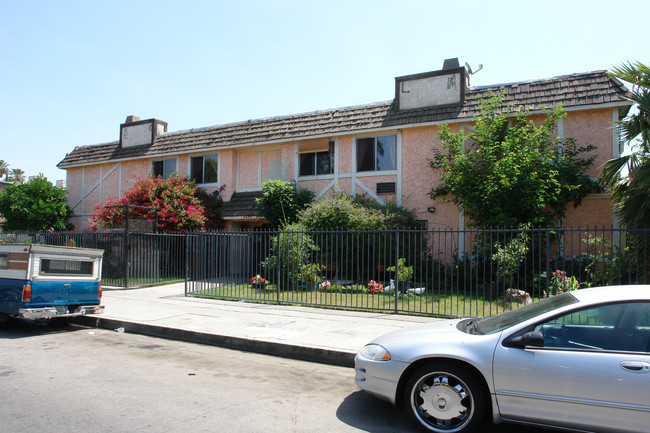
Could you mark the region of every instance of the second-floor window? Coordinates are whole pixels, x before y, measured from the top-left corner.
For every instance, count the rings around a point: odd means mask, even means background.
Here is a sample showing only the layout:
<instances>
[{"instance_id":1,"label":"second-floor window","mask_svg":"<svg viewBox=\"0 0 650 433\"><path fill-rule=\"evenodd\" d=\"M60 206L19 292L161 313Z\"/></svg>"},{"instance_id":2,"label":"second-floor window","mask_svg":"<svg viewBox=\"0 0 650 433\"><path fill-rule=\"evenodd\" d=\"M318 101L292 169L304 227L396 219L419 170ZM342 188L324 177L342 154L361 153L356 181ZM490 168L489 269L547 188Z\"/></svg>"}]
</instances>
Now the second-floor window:
<instances>
[{"instance_id":1,"label":"second-floor window","mask_svg":"<svg viewBox=\"0 0 650 433\"><path fill-rule=\"evenodd\" d=\"M359 138L356 141L356 157L357 172L370 171L397 170L397 135L388 135L384 136Z\"/></svg>"},{"instance_id":2,"label":"second-floor window","mask_svg":"<svg viewBox=\"0 0 650 433\"><path fill-rule=\"evenodd\" d=\"M299 176L307 176L331 174L334 172L334 142L330 140L328 147L328 151L308 152L299 154Z\"/></svg>"},{"instance_id":3,"label":"second-floor window","mask_svg":"<svg viewBox=\"0 0 650 433\"><path fill-rule=\"evenodd\" d=\"M215 154L200 156L191 158L191 178L195 180L197 184L210 183L218 183L218 155Z\"/></svg>"},{"instance_id":4,"label":"second-floor window","mask_svg":"<svg viewBox=\"0 0 650 433\"><path fill-rule=\"evenodd\" d=\"M154 177L160 176L166 180L172 173L176 172L176 159L167 159L165 160L153 161L152 166L152 173Z\"/></svg>"}]
</instances>

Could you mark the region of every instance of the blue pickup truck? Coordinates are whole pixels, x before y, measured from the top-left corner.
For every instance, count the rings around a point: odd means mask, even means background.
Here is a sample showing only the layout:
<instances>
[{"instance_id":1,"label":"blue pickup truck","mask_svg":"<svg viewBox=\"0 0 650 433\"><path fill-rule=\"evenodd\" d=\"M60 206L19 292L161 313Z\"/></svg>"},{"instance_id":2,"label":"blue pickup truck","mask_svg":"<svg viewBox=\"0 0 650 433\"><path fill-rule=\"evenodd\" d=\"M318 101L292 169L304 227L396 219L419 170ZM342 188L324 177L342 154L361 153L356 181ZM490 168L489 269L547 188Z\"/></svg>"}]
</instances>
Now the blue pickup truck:
<instances>
[{"instance_id":1,"label":"blue pickup truck","mask_svg":"<svg viewBox=\"0 0 650 433\"><path fill-rule=\"evenodd\" d=\"M102 289L100 284L103 254L103 250L32 244L1 244L0 249L0 324L10 317L15 317L37 321L60 320L81 315L102 313L104 308L101 304Z\"/></svg>"}]
</instances>

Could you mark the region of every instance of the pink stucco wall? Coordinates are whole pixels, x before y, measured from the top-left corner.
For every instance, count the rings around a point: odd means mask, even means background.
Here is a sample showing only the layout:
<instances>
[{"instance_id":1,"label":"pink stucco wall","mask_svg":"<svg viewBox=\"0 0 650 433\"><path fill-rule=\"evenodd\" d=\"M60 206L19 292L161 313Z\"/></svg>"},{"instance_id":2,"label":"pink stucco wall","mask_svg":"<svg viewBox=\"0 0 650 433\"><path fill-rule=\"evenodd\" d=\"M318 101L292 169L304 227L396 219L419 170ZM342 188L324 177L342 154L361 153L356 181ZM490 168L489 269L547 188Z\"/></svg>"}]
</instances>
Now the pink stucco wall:
<instances>
[{"instance_id":1,"label":"pink stucco wall","mask_svg":"<svg viewBox=\"0 0 650 433\"><path fill-rule=\"evenodd\" d=\"M238 180L237 185L238 189L248 189L259 188L259 184L258 180L259 176L258 172L259 170L259 152L248 151L239 153L238 158L239 158L238 171Z\"/></svg>"},{"instance_id":2,"label":"pink stucco wall","mask_svg":"<svg viewBox=\"0 0 650 433\"><path fill-rule=\"evenodd\" d=\"M365 193L360 184L375 192L377 182L395 182L401 186L401 197L386 195L379 196L383 201L400 200L405 207L415 210L418 219L426 220L430 229L459 227L460 215L458 209L452 204L440 199L432 200L427 194L439 180L438 175L429 166L433 146L439 147L438 126L432 125L377 132L376 135L399 134L401 146L401 165L396 172L390 174L374 173L369 176L355 174L353 166L356 134L310 140L309 146L333 139L337 141L337 173L316 178L298 178L295 165L297 145L295 141L263 146L218 150L220 184L225 185L223 198L227 201L236 190L253 190L261 188L261 183L270 179L292 180L297 178L299 188L308 188L316 194L330 194L337 188L349 194L354 190L358 194ZM121 197L133 184L137 176L146 176L150 173L152 160L148 157L143 159L68 169L68 202L78 216L72 222L79 228L86 227L95 205L112 197ZM598 148L598 158L590 174L597 176L603 163L612 157L612 108L569 112L562 122L560 133L566 138L576 138L578 145L595 144ZM612 209L609 200L599 195L584 200L581 208L575 209L569 204L565 225L609 225L613 224ZM188 175L190 155L176 156L178 173L182 176ZM451 130L459 130L459 124L451 124ZM435 213L427 211L435 206ZM373 136L371 132L362 136ZM218 187L212 185L209 191Z\"/></svg>"}]
</instances>

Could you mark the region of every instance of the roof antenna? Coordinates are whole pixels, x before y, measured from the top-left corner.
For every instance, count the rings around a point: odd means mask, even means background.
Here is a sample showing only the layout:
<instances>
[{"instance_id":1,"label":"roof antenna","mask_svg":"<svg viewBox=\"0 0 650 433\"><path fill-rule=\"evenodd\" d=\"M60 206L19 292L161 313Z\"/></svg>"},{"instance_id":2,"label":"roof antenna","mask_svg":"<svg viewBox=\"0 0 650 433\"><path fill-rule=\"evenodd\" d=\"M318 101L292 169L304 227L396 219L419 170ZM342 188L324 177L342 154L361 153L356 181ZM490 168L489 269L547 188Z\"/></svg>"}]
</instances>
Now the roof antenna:
<instances>
[{"instance_id":1,"label":"roof antenna","mask_svg":"<svg viewBox=\"0 0 650 433\"><path fill-rule=\"evenodd\" d=\"M465 61L465 66L468 72L468 76L467 79L468 83L467 83L469 88L469 80L471 75L473 75L483 69L483 65L481 64L479 64L479 66L477 70L475 71L473 71L470 65L466 62Z\"/></svg>"}]
</instances>

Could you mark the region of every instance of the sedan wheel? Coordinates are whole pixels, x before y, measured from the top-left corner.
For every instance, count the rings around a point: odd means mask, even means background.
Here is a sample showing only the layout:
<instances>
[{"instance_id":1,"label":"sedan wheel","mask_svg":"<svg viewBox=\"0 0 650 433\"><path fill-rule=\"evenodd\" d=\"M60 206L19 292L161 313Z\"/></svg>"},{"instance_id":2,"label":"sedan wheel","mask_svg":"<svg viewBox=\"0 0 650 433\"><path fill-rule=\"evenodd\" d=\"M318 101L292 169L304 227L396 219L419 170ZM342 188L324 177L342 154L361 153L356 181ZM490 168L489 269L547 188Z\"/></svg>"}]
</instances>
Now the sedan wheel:
<instances>
[{"instance_id":1,"label":"sedan wheel","mask_svg":"<svg viewBox=\"0 0 650 433\"><path fill-rule=\"evenodd\" d=\"M485 398L482 386L475 376L465 368L449 364L429 364L418 369L410 378L405 389L405 399L409 413L413 419L428 431L451 433L467 433L475 430L483 415L485 402Z\"/></svg>"}]
</instances>

